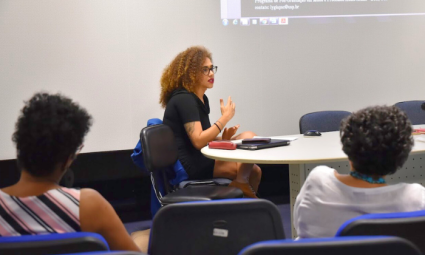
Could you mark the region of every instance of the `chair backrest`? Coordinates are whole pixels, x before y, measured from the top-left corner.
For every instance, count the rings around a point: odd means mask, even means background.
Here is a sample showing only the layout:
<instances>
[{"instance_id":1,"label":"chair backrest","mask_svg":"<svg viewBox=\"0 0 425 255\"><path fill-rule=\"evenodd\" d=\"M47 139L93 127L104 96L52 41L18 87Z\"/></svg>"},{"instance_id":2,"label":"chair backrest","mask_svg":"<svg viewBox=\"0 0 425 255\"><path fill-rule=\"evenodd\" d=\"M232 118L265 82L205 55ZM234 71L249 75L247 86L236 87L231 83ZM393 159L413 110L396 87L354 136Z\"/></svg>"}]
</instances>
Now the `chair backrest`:
<instances>
[{"instance_id":1,"label":"chair backrest","mask_svg":"<svg viewBox=\"0 0 425 255\"><path fill-rule=\"evenodd\" d=\"M407 115L412 124L412 125L425 124L425 111L421 110L421 106L425 101L425 100L420 101L419 100L415 101L411 101L399 102L395 104L395 106L404 111Z\"/></svg>"},{"instance_id":2,"label":"chair backrest","mask_svg":"<svg viewBox=\"0 0 425 255\"><path fill-rule=\"evenodd\" d=\"M413 242L425 255L425 210L421 211L396 213L366 214L352 219L344 223L336 233L337 236L341 236L388 235L401 237Z\"/></svg>"},{"instance_id":3,"label":"chair backrest","mask_svg":"<svg viewBox=\"0 0 425 255\"><path fill-rule=\"evenodd\" d=\"M153 172L160 170L173 165L177 161L178 157L178 150L173 131L172 132L171 128L163 124L159 124L146 127L141 130L140 137L143 153L144 162L146 167L148 171Z\"/></svg>"},{"instance_id":4,"label":"chair backrest","mask_svg":"<svg viewBox=\"0 0 425 255\"><path fill-rule=\"evenodd\" d=\"M151 233L149 254L157 255L178 254L237 254L240 250L248 245L259 241L280 239L285 238L281 218L277 207L269 201L261 199L228 199L222 200L180 203L168 205L160 209L154 218Z\"/></svg>"},{"instance_id":5,"label":"chair backrest","mask_svg":"<svg viewBox=\"0 0 425 255\"><path fill-rule=\"evenodd\" d=\"M348 237L326 238L316 238L296 240L284 240L260 242L249 246L242 250L239 255L300 255L360 255L374 255L378 254L395 255L417 255L421 254L415 245L405 239L397 237L391 237L381 236L379 237Z\"/></svg>"},{"instance_id":6,"label":"chair backrest","mask_svg":"<svg viewBox=\"0 0 425 255\"><path fill-rule=\"evenodd\" d=\"M96 251L108 251L109 249L108 245L104 238L100 235L95 233L79 232L74 233L55 234L37 235L30 235L7 237L0 237L0 254L4 255L13 254L27 255L57 254L72 253Z\"/></svg>"},{"instance_id":7,"label":"chair backrest","mask_svg":"<svg viewBox=\"0 0 425 255\"><path fill-rule=\"evenodd\" d=\"M317 112L314 112L303 115L300 119L299 123L300 133L302 134L309 130L316 130L322 132L339 131L340 127L341 120L350 115L351 113L347 111L321 111Z\"/></svg>"},{"instance_id":8,"label":"chair backrest","mask_svg":"<svg viewBox=\"0 0 425 255\"><path fill-rule=\"evenodd\" d=\"M178 149L173 132L170 127L163 124L154 125L148 126L142 129L140 134L140 138L143 154L143 158L146 169L151 173L151 178L155 193L158 200L161 201L162 193L161 195L161 190L165 191L164 195L173 191L174 189L169 183L169 179L168 174L173 173L170 169L176 162L178 158Z\"/></svg>"}]
</instances>

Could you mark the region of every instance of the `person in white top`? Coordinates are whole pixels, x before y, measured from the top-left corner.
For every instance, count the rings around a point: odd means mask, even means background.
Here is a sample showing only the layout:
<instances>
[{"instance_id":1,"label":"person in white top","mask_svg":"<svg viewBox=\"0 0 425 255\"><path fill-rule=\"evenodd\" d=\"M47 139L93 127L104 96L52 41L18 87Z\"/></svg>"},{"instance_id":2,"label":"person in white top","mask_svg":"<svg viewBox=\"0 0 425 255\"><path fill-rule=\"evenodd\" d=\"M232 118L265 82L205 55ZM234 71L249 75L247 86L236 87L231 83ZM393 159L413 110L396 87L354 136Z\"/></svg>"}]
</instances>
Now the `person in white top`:
<instances>
[{"instance_id":1,"label":"person in white top","mask_svg":"<svg viewBox=\"0 0 425 255\"><path fill-rule=\"evenodd\" d=\"M352 114L342 122L340 131L343 150L348 156L352 172L348 175L341 175L337 171L326 166L319 166L312 170L305 182L296 200L294 208L294 226L300 238L327 237L333 237L339 228L345 221L363 214L401 212L421 210L425 209L425 188L419 184L400 183L395 185L386 185L384 177L394 173L403 166L413 146L412 129L411 124L404 112L393 106L378 106L366 108Z\"/></svg>"}]
</instances>

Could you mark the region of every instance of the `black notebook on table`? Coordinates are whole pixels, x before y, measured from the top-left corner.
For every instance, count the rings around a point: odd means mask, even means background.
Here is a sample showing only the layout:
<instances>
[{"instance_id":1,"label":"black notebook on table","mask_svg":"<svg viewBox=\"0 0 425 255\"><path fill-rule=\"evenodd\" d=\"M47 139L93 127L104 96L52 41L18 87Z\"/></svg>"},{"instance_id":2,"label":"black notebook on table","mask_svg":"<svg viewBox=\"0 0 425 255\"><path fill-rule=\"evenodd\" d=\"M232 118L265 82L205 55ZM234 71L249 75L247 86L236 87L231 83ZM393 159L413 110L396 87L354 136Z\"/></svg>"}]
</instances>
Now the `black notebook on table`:
<instances>
[{"instance_id":1,"label":"black notebook on table","mask_svg":"<svg viewBox=\"0 0 425 255\"><path fill-rule=\"evenodd\" d=\"M269 143L261 143L243 144L237 144L237 149L252 150L256 150L275 147L285 146L290 144L290 140L272 139L271 140Z\"/></svg>"}]
</instances>

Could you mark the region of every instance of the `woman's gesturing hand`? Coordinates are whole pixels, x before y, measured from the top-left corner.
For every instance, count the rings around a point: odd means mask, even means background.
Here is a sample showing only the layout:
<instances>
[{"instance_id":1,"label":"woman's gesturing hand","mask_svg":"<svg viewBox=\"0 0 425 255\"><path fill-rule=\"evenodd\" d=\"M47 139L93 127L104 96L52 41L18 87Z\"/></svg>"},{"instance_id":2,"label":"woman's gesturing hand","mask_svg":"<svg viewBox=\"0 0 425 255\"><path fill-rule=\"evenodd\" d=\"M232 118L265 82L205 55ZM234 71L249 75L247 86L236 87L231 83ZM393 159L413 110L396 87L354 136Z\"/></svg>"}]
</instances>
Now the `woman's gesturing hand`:
<instances>
[{"instance_id":1,"label":"woman's gesturing hand","mask_svg":"<svg viewBox=\"0 0 425 255\"><path fill-rule=\"evenodd\" d=\"M224 105L223 99L220 99L220 104L221 112L224 117L228 118L228 120L232 119L235 113L235 103L232 101L230 95L229 97L226 105Z\"/></svg>"},{"instance_id":2,"label":"woman's gesturing hand","mask_svg":"<svg viewBox=\"0 0 425 255\"><path fill-rule=\"evenodd\" d=\"M235 135L237 131L240 126L241 125L237 125L229 128L225 128L223 131L222 140L231 140L231 138Z\"/></svg>"}]
</instances>

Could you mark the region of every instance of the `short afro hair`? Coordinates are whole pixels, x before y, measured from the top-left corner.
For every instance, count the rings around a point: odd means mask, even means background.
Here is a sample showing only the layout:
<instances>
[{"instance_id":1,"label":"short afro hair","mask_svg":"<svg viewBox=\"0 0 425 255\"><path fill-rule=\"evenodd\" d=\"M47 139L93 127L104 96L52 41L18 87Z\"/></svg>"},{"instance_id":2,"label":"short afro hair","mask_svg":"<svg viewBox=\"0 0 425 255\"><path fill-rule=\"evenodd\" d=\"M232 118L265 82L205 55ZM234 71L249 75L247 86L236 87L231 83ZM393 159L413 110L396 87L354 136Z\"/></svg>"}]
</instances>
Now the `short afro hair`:
<instances>
[{"instance_id":1,"label":"short afro hair","mask_svg":"<svg viewBox=\"0 0 425 255\"><path fill-rule=\"evenodd\" d=\"M395 173L405 163L414 143L412 136L412 128L411 123L404 112L394 106L377 106L366 108L354 113L345 119L341 124L341 129L340 133L343 150L348 156L353 165L353 167L357 172L368 175L384 176Z\"/></svg>"},{"instance_id":2,"label":"short afro hair","mask_svg":"<svg viewBox=\"0 0 425 255\"><path fill-rule=\"evenodd\" d=\"M12 138L17 148L17 158L19 166L34 176L41 177L50 175L59 165L65 165L70 156L74 156L78 148L82 145L84 137L87 134L92 123L92 118L85 110L68 98L59 94L52 95L45 93L37 93L28 101L26 101L16 124L15 131Z\"/></svg>"}]
</instances>

